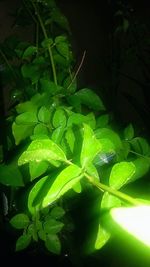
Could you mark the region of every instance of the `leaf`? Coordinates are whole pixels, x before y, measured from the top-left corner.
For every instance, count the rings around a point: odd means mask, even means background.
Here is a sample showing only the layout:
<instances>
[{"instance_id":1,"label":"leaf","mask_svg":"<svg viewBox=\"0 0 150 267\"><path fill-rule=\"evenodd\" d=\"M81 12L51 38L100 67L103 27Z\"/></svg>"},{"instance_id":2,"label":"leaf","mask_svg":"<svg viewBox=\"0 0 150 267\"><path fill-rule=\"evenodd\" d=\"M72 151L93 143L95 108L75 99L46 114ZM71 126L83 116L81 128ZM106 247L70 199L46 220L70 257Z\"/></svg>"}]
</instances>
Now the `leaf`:
<instances>
[{"instance_id":1,"label":"leaf","mask_svg":"<svg viewBox=\"0 0 150 267\"><path fill-rule=\"evenodd\" d=\"M110 186L116 189L120 189L122 186L130 181L136 171L136 169L135 165L131 162L119 162L121 163L117 163L113 166L110 174L109 183Z\"/></svg>"},{"instance_id":2,"label":"leaf","mask_svg":"<svg viewBox=\"0 0 150 267\"><path fill-rule=\"evenodd\" d=\"M96 123L95 116L93 112L90 112L90 113L86 115L87 121L86 123L93 129L95 129L96 125Z\"/></svg>"},{"instance_id":3,"label":"leaf","mask_svg":"<svg viewBox=\"0 0 150 267\"><path fill-rule=\"evenodd\" d=\"M65 214L65 210L61 207L57 207L59 206L55 207L51 210L50 214L54 219L58 219L62 218Z\"/></svg>"},{"instance_id":4,"label":"leaf","mask_svg":"<svg viewBox=\"0 0 150 267\"><path fill-rule=\"evenodd\" d=\"M57 235L48 234L46 237L45 245L48 250L49 251L55 254L59 255L61 251L61 244L59 239Z\"/></svg>"},{"instance_id":5,"label":"leaf","mask_svg":"<svg viewBox=\"0 0 150 267\"><path fill-rule=\"evenodd\" d=\"M70 115L68 119L67 126L68 127L72 127L74 125L78 125L83 123L87 123L88 122L88 118L86 116L79 113L74 113Z\"/></svg>"},{"instance_id":6,"label":"leaf","mask_svg":"<svg viewBox=\"0 0 150 267\"><path fill-rule=\"evenodd\" d=\"M26 112L34 112L35 113L37 109L36 105L30 101L25 101L27 102L20 103L15 107L18 114L19 113L20 114Z\"/></svg>"},{"instance_id":7,"label":"leaf","mask_svg":"<svg viewBox=\"0 0 150 267\"><path fill-rule=\"evenodd\" d=\"M71 152L73 153L75 141L75 136L73 131L72 128L68 128L65 134L65 136L67 143L69 146Z\"/></svg>"},{"instance_id":8,"label":"leaf","mask_svg":"<svg viewBox=\"0 0 150 267\"><path fill-rule=\"evenodd\" d=\"M128 29L130 25L129 24L129 20L128 20L125 18L123 18L123 31L126 32L127 32Z\"/></svg>"},{"instance_id":9,"label":"leaf","mask_svg":"<svg viewBox=\"0 0 150 267\"><path fill-rule=\"evenodd\" d=\"M56 178L54 182L50 188L47 194L44 198L42 204L43 207L45 207L49 205L59 198L69 190L82 178L81 173L81 168L80 168L76 165L73 164L67 167L62 171L60 173Z\"/></svg>"},{"instance_id":10,"label":"leaf","mask_svg":"<svg viewBox=\"0 0 150 267\"><path fill-rule=\"evenodd\" d=\"M105 108L102 101L98 95L90 89L86 88L80 90L74 94L80 103L88 107L93 109L94 110L100 111L101 109L101 111L105 110Z\"/></svg>"},{"instance_id":11,"label":"leaf","mask_svg":"<svg viewBox=\"0 0 150 267\"><path fill-rule=\"evenodd\" d=\"M36 52L37 54L37 47L35 46L28 46L30 47L26 48L23 54L22 58L25 59L35 54Z\"/></svg>"},{"instance_id":12,"label":"leaf","mask_svg":"<svg viewBox=\"0 0 150 267\"><path fill-rule=\"evenodd\" d=\"M49 80L42 78L41 80L40 78L41 90L44 92L46 92L50 95L55 95L61 92L62 91L62 87L58 85L57 85L53 82Z\"/></svg>"},{"instance_id":13,"label":"leaf","mask_svg":"<svg viewBox=\"0 0 150 267\"><path fill-rule=\"evenodd\" d=\"M34 127L34 124L28 125L21 125L23 124L19 125L15 123L17 122L13 122L12 127L12 132L15 139L15 144L17 145L23 140L32 135Z\"/></svg>"},{"instance_id":14,"label":"leaf","mask_svg":"<svg viewBox=\"0 0 150 267\"><path fill-rule=\"evenodd\" d=\"M23 234L23 235L19 237L16 243L16 251L19 251L24 249L28 247L31 242L31 236L29 235Z\"/></svg>"},{"instance_id":15,"label":"leaf","mask_svg":"<svg viewBox=\"0 0 150 267\"><path fill-rule=\"evenodd\" d=\"M53 45L53 39L51 38L45 38L42 42L41 44L43 48L48 48L48 47Z\"/></svg>"},{"instance_id":16,"label":"leaf","mask_svg":"<svg viewBox=\"0 0 150 267\"><path fill-rule=\"evenodd\" d=\"M21 70L22 76L25 78L30 78L32 82L32 84L35 84L39 79L41 74L39 69L38 65L30 64L24 64L23 66L22 64Z\"/></svg>"},{"instance_id":17,"label":"leaf","mask_svg":"<svg viewBox=\"0 0 150 267\"><path fill-rule=\"evenodd\" d=\"M37 140L32 141L28 148L20 157L18 161L18 164L19 166L27 163L33 161L39 162L42 161L48 161L52 164L56 165L57 167L57 162L55 161L66 161L66 157L62 149L53 142L52 140L48 139L40 139L42 140L35 139Z\"/></svg>"},{"instance_id":18,"label":"leaf","mask_svg":"<svg viewBox=\"0 0 150 267\"><path fill-rule=\"evenodd\" d=\"M76 193L81 193L82 189L82 187L80 181L76 183L72 188Z\"/></svg>"},{"instance_id":19,"label":"leaf","mask_svg":"<svg viewBox=\"0 0 150 267\"><path fill-rule=\"evenodd\" d=\"M138 154L149 155L150 149L149 145L146 139L141 137L137 137L133 139L130 141L130 143L135 152L140 153Z\"/></svg>"},{"instance_id":20,"label":"leaf","mask_svg":"<svg viewBox=\"0 0 150 267\"><path fill-rule=\"evenodd\" d=\"M94 246L96 250L98 250L102 248L108 241L111 235L106 229L101 226L101 224L99 224L99 226L96 238L95 244Z\"/></svg>"},{"instance_id":21,"label":"leaf","mask_svg":"<svg viewBox=\"0 0 150 267\"><path fill-rule=\"evenodd\" d=\"M107 192L106 191L103 195L101 202L101 209L110 209L114 207L120 207L121 205L121 200L118 198L112 195Z\"/></svg>"},{"instance_id":22,"label":"leaf","mask_svg":"<svg viewBox=\"0 0 150 267\"><path fill-rule=\"evenodd\" d=\"M43 135L47 135L48 137L49 132L47 126L42 124L43 123L38 123L40 124L37 124L34 128L33 134L36 135L40 135L38 134Z\"/></svg>"},{"instance_id":23,"label":"leaf","mask_svg":"<svg viewBox=\"0 0 150 267\"><path fill-rule=\"evenodd\" d=\"M109 121L109 115L107 114L106 114L99 116L96 120L96 128L102 128L107 126Z\"/></svg>"},{"instance_id":24,"label":"leaf","mask_svg":"<svg viewBox=\"0 0 150 267\"><path fill-rule=\"evenodd\" d=\"M132 182L140 178L141 178L148 173L150 166L150 160L145 158L139 157L141 158L138 158L132 161L135 166L136 169L135 172L131 178L130 182Z\"/></svg>"},{"instance_id":25,"label":"leaf","mask_svg":"<svg viewBox=\"0 0 150 267\"><path fill-rule=\"evenodd\" d=\"M45 223L44 221L43 228L45 232L45 233L50 234L56 234L60 232L64 226L64 224L62 222L58 221L57 221L54 219L51 219L47 220Z\"/></svg>"},{"instance_id":26,"label":"leaf","mask_svg":"<svg viewBox=\"0 0 150 267\"><path fill-rule=\"evenodd\" d=\"M134 129L132 124L130 123L124 130L124 136L125 140L129 140L133 139L134 135Z\"/></svg>"},{"instance_id":27,"label":"leaf","mask_svg":"<svg viewBox=\"0 0 150 267\"><path fill-rule=\"evenodd\" d=\"M15 124L30 125L35 125L38 121L37 117L35 112L27 112L29 111L25 112L17 116L15 122L17 123Z\"/></svg>"},{"instance_id":28,"label":"leaf","mask_svg":"<svg viewBox=\"0 0 150 267\"><path fill-rule=\"evenodd\" d=\"M42 229L38 231L38 235L41 240L46 241L46 236L47 236L45 232L44 233L44 229L43 231Z\"/></svg>"},{"instance_id":29,"label":"leaf","mask_svg":"<svg viewBox=\"0 0 150 267\"><path fill-rule=\"evenodd\" d=\"M63 15L58 9L54 8L53 7L51 17L53 21L57 24L59 24L57 25L70 33L70 29L68 21L66 17L66 16Z\"/></svg>"},{"instance_id":30,"label":"leaf","mask_svg":"<svg viewBox=\"0 0 150 267\"><path fill-rule=\"evenodd\" d=\"M86 167L85 169L88 174L93 177L96 181L100 181L100 178L97 170L93 163L89 163Z\"/></svg>"},{"instance_id":31,"label":"leaf","mask_svg":"<svg viewBox=\"0 0 150 267\"><path fill-rule=\"evenodd\" d=\"M98 129L97 129L94 131L96 138L101 139L108 139L112 142L110 143L113 143L115 150L119 150L122 149L122 143L120 138L118 134L112 130L108 128L100 128Z\"/></svg>"},{"instance_id":32,"label":"leaf","mask_svg":"<svg viewBox=\"0 0 150 267\"><path fill-rule=\"evenodd\" d=\"M42 202L50 187L54 181L55 180L51 178L53 177L46 176L44 177L42 177L31 189L28 196L28 209L31 214L36 214L38 210L42 208L41 205ZM36 204L34 203L35 201L36 203ZM37 200L38 198L38 202Z\"/></svg>"},{"instance_id":33,"label":"leaf","mask_svg":"<svg viewBox=\"0 0 150 267\"><path fill-rule=\"evenodd\" d=\"M64 126L61 126L53 130L51 137L52 141L53 141L57 144L59 144L61 141L65 130Z\"/></svg>"},{"instance_id":34,"label":"leaf","mask_svg":"<svg viewBox=\"0 0 150 267\"><path fill-rule=\"evenodd\" d=\"M70 56L70 52L68 42L67 41L63 41L57 42L55 40L56 46L56 48L59 53L65 58L68 60L69 60Z\"/></svg>"},{"instance_id":35,"label":"leaf","mask_svg":"<svg viewBox=\"0 0 150 267\"><path fill-rule=\"evenodd\" d=\"M16 163L17 162L12 161L11 163L7 164L0 164L0 183L6 185L6 186L19 187L24 186L23 178L21 173Z\"/></svg>"},{"instance_id":36,"label":"leaf","mask_svg":"<svg viewBox=\"0 0 150 267\"><path fill-rule=\"evenodd\" d=\"M58 127L61 126L65 127L66 125L66 118L64 110L60 108L58 108L55 112L53 116L52 122L55 129L56 128Z\"/></svg>"},{"instance_id":37,"label":"leaf","mask_svg":"<svg viewBox=\"0 0 150 267\"><path fill-rule=\"evenodd\" d=\"M50 122L50 118L51 114L49 110L44 106L42 106L39 111L38 114L38 120L43 123L46 124L48 124Z\"/></svg>"},{"instance_id":38,"label":"leaf","mask_svg":"<svg viewBox=\"0 0 150 267\"><path fill-rule=\"evenodd\" d=\"M22 213L21 213L19 214L18 214L11 218L10 223L14 228L18 229L22 229L26 228L29 224L30 222L29 218L26 214Z\"/></svg>"},{"instance_id":39,"label":"leaf","mask_svg":"<svg viewBox=\"0 0 150 267\"><path fill-rule=\"evenodd\" d=\"M96 138L93 131L90 126L89 126L86 124L84 124L84 133L82 146L80 158L80 162L82 167L83 168L88 165L88 164L92 162L92 161L95 157L101 150L102 147L100 143Z\"/></svg>"},{"instance_id":40,"label":"leaf","mask_svg":"<svg viewBox=\"0 0 150 267\"><path fill-rule=\"evenodd\" d=\"M42 161L37 164L37 162L31 161L29 164L29 169L31 178L31 182L32 181L36 178L45 173L48 168L49 164L46 162Z\"/></svg>"}]
</instances>

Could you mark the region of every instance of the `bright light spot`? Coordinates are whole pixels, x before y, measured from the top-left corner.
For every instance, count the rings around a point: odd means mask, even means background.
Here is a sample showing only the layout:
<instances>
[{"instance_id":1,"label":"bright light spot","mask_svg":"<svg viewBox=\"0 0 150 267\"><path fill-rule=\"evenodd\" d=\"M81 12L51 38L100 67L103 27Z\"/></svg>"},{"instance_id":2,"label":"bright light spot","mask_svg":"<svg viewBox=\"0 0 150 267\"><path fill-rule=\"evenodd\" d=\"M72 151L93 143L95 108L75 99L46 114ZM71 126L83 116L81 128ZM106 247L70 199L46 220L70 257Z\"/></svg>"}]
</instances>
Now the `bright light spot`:
<instances>
[{"instance_id":1,"label":"bright light spot","mask_svg":"<svg viewBox=\"0 0 150 267\"><path fill-rule=\"evenodd\" d=\"M113 208L110 212L111 215L115 222L116 222L124 229L133 236L135 237L146 245L150 247L150 206L136 206L138 207L122 208Z\"/></svg>"}]
</instances>

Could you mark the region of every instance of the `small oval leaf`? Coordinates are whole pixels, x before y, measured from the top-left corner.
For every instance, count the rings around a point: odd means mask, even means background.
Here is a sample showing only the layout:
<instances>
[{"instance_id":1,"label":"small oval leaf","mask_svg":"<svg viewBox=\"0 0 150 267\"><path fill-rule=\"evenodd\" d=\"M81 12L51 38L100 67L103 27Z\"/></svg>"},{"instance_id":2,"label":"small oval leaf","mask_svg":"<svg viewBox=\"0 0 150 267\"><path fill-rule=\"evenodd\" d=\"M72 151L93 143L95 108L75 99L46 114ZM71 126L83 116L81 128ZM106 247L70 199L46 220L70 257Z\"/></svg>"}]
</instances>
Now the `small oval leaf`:
<instances>
[{"instance_id":1,"label":"small oval leaf","mask_svg":"<svg viewBox=\"0 0 150 267\"><path fill-rule=\"evenodd\" d=\"M136 169L135 165L131 162L119 162L121 163L116 163L113 167L111 171L109 181L109 185L116 189L120 189L124 184L128 183L133 176L136 170Z\"/></svg>"},{"instance_id":2,"label":"small oval leaf","mask_svg":"<svg viewBox=\"0 0 150 267\"><path fill-rule=\"evenodd\" d=\"M21 236L20 236L17 241L16 244L16 251L19 251L24 249L28 247L31 242L31 236L29 235L25 235L25 234Z\"/></svg>"},{"instance_id":3,"label":"small oval leaf","mask_svg":"<svg viewBox=\"0 0 150 267\"><path fill-rule=\"evenodd\" d=\"M57 235L48 234L46 237L45 245L48 250L53 253L59 255L61 251L61 244L59 239Z\"/></svg>"},{"instance_id":4,"label":"small oval leaf","mask_svg":"<svg viewBox=\"0 0 150 267\"><path fill-rule=\"evenodd\" d=\"M25 214L21 213L16 215L10 220L10 223L14 228L19 229L23 229L27 227L30 221L28 216Z\"/></svg>"}]
</instances>

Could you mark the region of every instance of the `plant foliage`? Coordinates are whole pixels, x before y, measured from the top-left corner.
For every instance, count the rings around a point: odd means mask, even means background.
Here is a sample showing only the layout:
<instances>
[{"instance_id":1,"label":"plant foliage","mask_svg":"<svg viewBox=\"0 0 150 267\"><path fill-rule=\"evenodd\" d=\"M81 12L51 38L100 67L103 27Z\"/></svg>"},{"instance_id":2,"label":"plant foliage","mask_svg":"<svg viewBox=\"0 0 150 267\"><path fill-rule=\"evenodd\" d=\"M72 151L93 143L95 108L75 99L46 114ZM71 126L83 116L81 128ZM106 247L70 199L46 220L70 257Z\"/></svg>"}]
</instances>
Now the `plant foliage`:
<instances>
[{"instance_id":1,"label":"plant foliage","mask_svg":"<svg viewBox=\"0 0 150 267\"><path fill-rule=\"evenodd\" d=\"M7 187L10 186L14 193L14 210L15 214L10 220L10 224L17 229L23 229L21 234L16 243L16 251L27 248L32 242L42 242L50 253L60 254L64 235L68 235L70 223L67 216L70 199L78 198L78 193L83 194L90 184L94 196L95 192L94 187L96 187L101 197L98 206L98 215L101 211L126 204L137 204L136 199L132 198L127 195L121 195L119 190L126 185L142 177L149 171L150 161L150 150L148 142L143 138L136 135L133 125L129 124L123 131L119 133L113 129L113 123L110 116L107 112L102 100L91 88L77 88L77 77L74 69L75 61L71 46L70 31L68 22L53 0L33 0L24 2L27 13L30 14L37 28L35 43L26 43L13 38L5 41L1 46L1 60L4 65L3 78L5 84L9 82L11 89L11 96L14 103L10 115L7 119L7 140L9 161L3 156L3 162L0 166L0 182ZM92 251L102 248L112 235L98 220L97 232L91 240L91 248L87 251ZM20 207L19 192L23 200ZM125 31L128 25L124 24ZM11 217L12 206L9 212ZM8 76L9 80L4 79Z\"/></svg>"}]
</instances>

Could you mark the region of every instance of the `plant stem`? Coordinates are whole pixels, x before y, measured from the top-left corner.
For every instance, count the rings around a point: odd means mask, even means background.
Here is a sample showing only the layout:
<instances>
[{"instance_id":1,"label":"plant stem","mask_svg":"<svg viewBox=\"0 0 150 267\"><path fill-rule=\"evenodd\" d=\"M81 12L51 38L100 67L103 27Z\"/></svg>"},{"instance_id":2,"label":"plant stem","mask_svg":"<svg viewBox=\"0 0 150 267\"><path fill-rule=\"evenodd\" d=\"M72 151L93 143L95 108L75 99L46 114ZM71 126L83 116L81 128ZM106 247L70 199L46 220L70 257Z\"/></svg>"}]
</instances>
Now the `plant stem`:
<instances>
[{"instance_id":1,"label":"plant stem","mask_svg":"<svg viewBox=\"0 0 150 267\"><path fill-rule=\"evenodd\" d=\"M93 177L92 177L86 173L84 174L85 176L90 182L91 183L99 189L105 191L106 191L112 195L113 195L133 205L142 205L140 204L142 203L128 195L117 190L113 188L99 182L93 179Z\"/></svg>"},{"instance_id":2,"label":"plant stem","mask_svg":"<svg viewBox=\"0 0 150 267\"><path fill-rule=\"evenodd\" d=\"M36 15L40 24L41 28L43 32L43 34L46 40L47 38L48 40L48 36L43 22L41 17L35 4L32 0L31 1L33 6L35 10ZM57 86L57 79L56 70L55 66L52 52L51 47L52 46L48 45L48 51L51 63L53 75L54 82Z\"/></svg>"}]
</instances>

